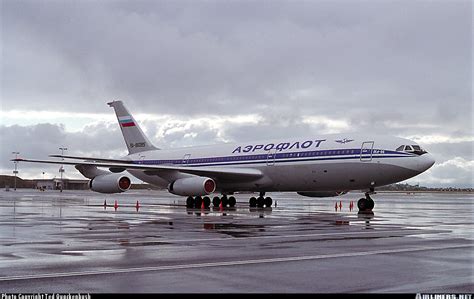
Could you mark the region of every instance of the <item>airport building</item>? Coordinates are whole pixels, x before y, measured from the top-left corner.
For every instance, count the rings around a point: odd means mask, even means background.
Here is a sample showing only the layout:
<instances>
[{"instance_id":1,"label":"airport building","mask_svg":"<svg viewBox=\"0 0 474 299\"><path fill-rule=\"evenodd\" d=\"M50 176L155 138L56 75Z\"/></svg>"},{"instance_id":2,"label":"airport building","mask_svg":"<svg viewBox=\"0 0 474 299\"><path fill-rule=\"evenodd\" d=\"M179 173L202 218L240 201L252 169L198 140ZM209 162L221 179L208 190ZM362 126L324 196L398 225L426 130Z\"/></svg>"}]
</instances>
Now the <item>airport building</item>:
<instances>
[{"instance_id":1,"label":"airport building","mask_svg":"<svg viewBox=\"0 0 474 299\"><path fill-rule=\"evenodd\" d=\"M47 190L59 190L61 189L61 185L62 183L63 185L63 190L85 190L89 189L88 184L89 180L69 179L63 179L61 183L61 179L55 178L51 179L43 179L35 180L36 182L36 189Z\"/></svg>"}]
</instances>

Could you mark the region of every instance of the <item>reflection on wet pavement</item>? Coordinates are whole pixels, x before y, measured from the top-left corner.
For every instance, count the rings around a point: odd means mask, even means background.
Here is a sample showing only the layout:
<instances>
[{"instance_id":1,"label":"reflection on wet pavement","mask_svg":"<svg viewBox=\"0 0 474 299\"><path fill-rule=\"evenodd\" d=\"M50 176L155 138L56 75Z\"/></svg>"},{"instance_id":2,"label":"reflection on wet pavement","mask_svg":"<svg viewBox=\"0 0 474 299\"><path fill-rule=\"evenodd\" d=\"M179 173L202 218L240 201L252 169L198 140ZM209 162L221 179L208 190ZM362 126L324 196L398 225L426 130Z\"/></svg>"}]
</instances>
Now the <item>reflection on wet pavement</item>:
<instances>
[{"instance_id":1,"label":"reflection on wet pavement","mask_svg":"<svg viewBox=\"0 0 474 299\"><path fill-rule=\"evenodd\" d=\"M440 264L440 269L460 274L444 281L462 290L465 282L471 280L468 265L473 263L473 256L467 253L473 248L465 248L474 241L473 194L415 194L379 193L374 197L376 204L373 214L358 214L356 210L349 211L349 203L357 199L360 194L350 193L337 198L309 199L290 193L272 194L279 206L270 208L248 208L248 194L238 194L236 208L188 209L185 205L185 199L159 191L133 191L116 195L103 195L86 191L40 192L33 190L21 190L16 192L0 191L0 280L0 288L17 287L21 290L31 290L15 280L9 281L7 277L36 274L75 271L90 271L98 269L117 269L169 265L174 267L208 261L240 261L276 258L295 260L286 266L276 259L265 267L279 267L277 271L264 280L278 279L281 272L298 271L294 279L308 275L315 277L321 274L313 268L302 266L298 260L314 256L320 268L334 255L349 256L360 251L364 256L350 261L332 264L329 276L337 275L337 268L346 271L348 266L379 261L375 256L394 249L394 253L384 260L389 264L396 263L400 273L406 271L413 263L425 266L439 259L434 251L423 259L405 260L402 256L423 254L406 253L405 247L433 249L437 244L459 246L458 255L462 262ZM420 278L424 275L412 270L412 279L401 279L395 287L389 278L363 290L391 290L414 291L408 284L413 279L421 279L429 290L433 280ZM100 291L117 291L117 284L108 282L98 287L93 278L82 275L81 285ZM160 291L159 286L172 291L183 291L172 284L164 284L148 277L142 288L152 292ZM350 291L359 290L356 282L347 284L344 290ZM309 281L301 291L319 291ZM279 286L268 282L266 291L281 290ZM342 201L343 210L334 212L334 203ZM341 292L329 283L324 291ZM225 290L252 291L252 288L234 289L229 285ZM192 292L200 289L190 285L188 290ZM379 275L385 275L382 264ZM114 210L114 201L118 201L118 208ZM396 260L395 254L401 257Z\"/></svg>"}]
</instances>

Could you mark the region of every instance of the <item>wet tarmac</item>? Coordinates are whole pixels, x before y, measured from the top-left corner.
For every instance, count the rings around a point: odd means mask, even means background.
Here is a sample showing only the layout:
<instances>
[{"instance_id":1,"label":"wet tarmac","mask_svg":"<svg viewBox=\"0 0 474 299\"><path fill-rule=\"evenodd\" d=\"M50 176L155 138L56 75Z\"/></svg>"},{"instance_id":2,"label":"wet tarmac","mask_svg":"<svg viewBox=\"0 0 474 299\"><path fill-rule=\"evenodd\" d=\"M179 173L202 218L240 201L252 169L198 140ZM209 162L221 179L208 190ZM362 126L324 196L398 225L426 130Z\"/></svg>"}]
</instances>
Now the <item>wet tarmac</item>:
<instances>
[{"instance_id":1,"label":"wet tarmac","mask_svg":"<svg viewBox=\"0 0 474 299\"><path fill-rule=\"evenodd\" d=\"M104 195L86 191L52 191L20 190L7 192L2 190L0 194L0 291L5 292L26 292L159 293L163 292L184 293L240 293L244 292L259 293L429 293L474 293L474 194L436 193L379 193L373 196L375 202L374 215L358 215L357 210L349 211L349 204L362 196L356 192L333 198L311 199L288 193L271 193L277 207L261 209L248 207L249 194L237 194L237 207L230 209L186 209L184 198L161 191L141 190L115 195ZM342 211L335 211L335 203L342 202ZM115 200L119 208L114 209Z\"/></svg>"}]
</instances>

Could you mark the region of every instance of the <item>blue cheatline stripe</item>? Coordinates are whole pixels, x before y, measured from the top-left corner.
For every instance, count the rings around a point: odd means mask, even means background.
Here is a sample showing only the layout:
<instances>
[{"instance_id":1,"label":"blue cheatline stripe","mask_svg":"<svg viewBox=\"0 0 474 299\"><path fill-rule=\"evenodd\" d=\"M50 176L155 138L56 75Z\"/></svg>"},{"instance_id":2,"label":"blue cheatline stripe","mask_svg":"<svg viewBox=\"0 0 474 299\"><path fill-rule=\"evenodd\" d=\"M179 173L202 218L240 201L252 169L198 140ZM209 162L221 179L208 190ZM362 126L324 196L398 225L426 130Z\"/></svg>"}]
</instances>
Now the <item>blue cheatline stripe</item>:
<instances>
[{"instance_id":1,"label":"blue cheatline stripe","mask_svg":"<svg viewBox=\"0 0 474 299\"><path fill-rule=\"evenodd\" d=\"M360 149L346 149L342 150L327 150L285 153L281 153L267 154L227 156L189 159L155 160L136 160L131 162L135 164L154 165L167 164L184 165L192 167L199 166L212 166L235 165L260 164L263 163L282 163L306 161L348 160L349 159L370 159L370 154L365 152L364 150L361 156ZM374 150L375 153L371 154L373 159L382 158L414 157L415 155L401 152L382 150Z\"/></svg>"}]
</instances>

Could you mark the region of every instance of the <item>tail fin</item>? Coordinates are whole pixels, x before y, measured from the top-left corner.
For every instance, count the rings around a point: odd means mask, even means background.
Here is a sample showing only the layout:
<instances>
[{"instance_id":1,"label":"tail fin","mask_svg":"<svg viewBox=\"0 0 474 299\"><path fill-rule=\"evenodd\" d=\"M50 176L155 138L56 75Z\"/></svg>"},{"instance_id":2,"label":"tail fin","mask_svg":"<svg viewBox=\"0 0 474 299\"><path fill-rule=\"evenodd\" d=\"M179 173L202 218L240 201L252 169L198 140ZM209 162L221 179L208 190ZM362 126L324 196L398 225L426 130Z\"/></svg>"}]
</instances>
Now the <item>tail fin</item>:
<instances>
[{"instance_id":1,"label":"tail fin","mask_svg":"<svg viewBox=\"0 0 474 299\"><path fill-rule=\"evenodd\" d=\"M106 104L114 108L126 145L130 154L132 154L150 150L155 150L157 149L149 140L144 134L138 124L133 117L125 107L122 101L113 101Z\"/></svg>"}]
</instances>

